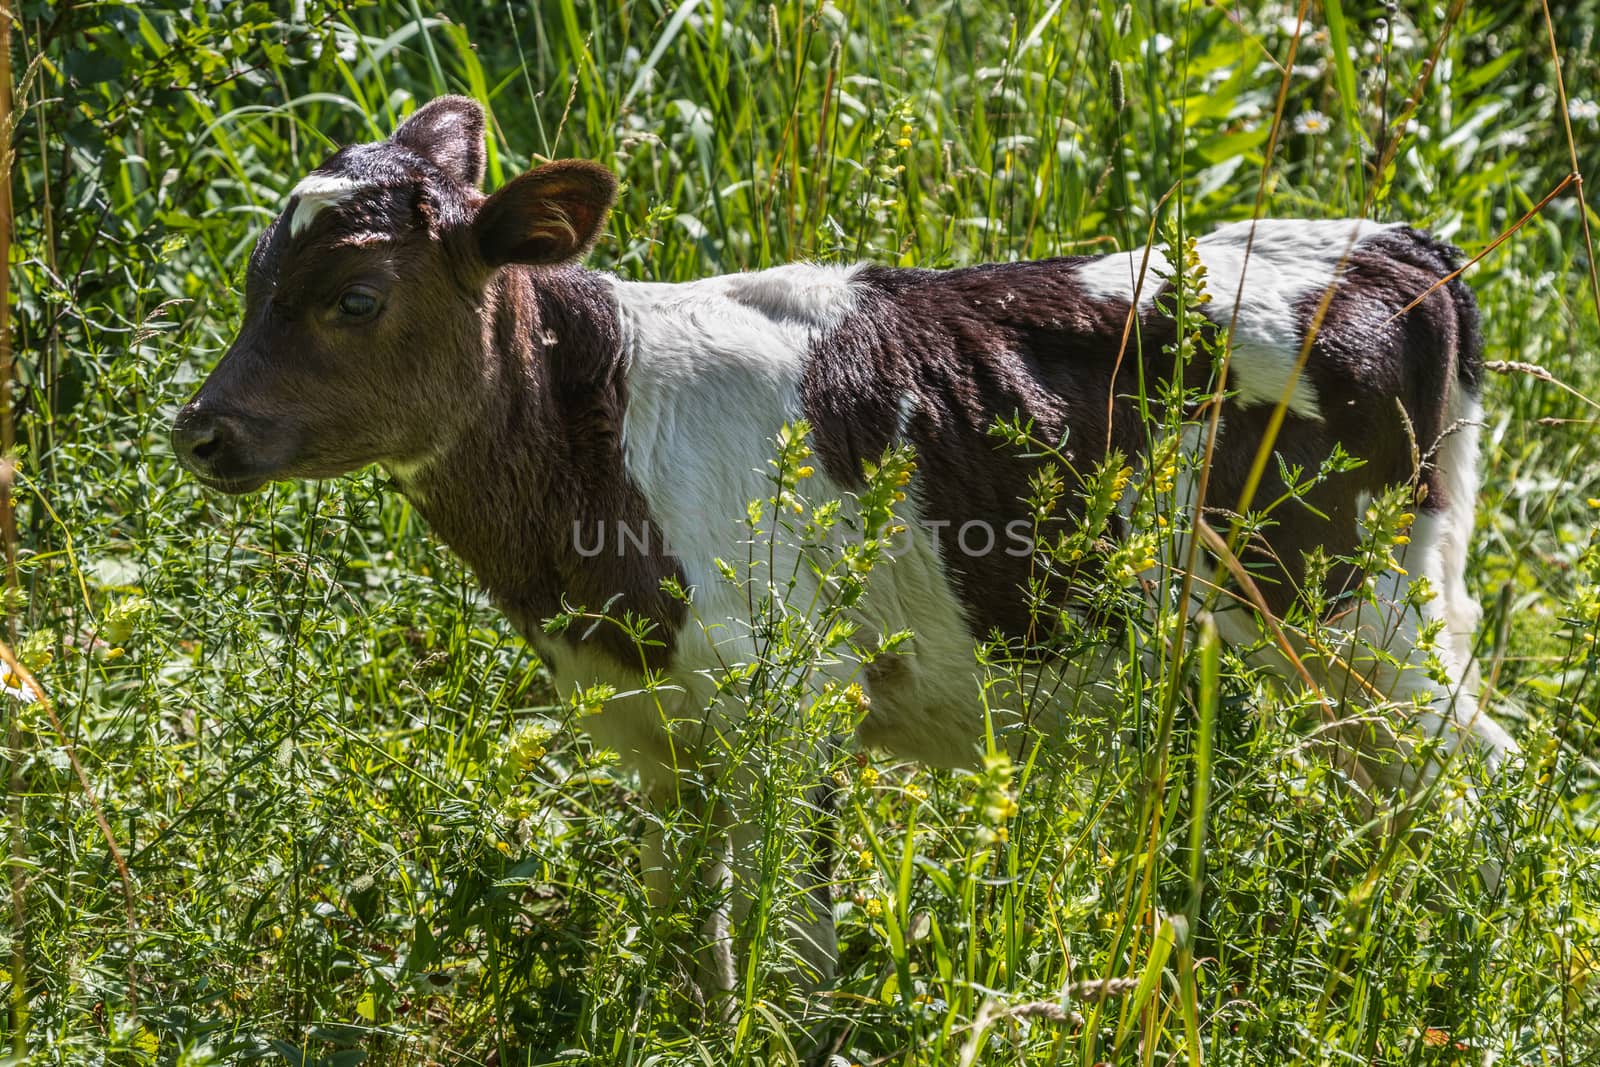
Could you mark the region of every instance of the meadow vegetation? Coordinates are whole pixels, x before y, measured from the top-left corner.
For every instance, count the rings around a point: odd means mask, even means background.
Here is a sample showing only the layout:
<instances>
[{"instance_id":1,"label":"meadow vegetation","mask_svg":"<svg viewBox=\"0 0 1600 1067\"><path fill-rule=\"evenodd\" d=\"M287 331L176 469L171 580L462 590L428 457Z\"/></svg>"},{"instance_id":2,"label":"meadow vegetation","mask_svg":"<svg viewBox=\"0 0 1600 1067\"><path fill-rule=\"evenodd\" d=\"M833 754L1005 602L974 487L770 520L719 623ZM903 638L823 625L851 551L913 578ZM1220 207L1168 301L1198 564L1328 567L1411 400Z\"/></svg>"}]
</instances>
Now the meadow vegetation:
<instances>
[{"instance_id":1,"label":"meadow vegetation","mask_svg":"<svg viewBox=\"0 0 1600 1067\"><path fill-rule=\"evenodd\" d=\"M1600 5L1148 2L545 2L54 2L11 0L15 581L7 586L8 641L52 703L5 700L5 904L0 941L6 1064L730 1064L795 1062L820 1032L843 1065L1600 1063L1600 403L1594 196L1568 175L1600 175ZM378 471L224 499L181 475L166 441L171 417L232 339L249 248L295 181L341 143L385 137L418 104L444 91L469 94L490 109L489 187L546 158L592 158L616 169L624 191L592 264L636 279L677 280L798 260L930 266L1166 245L1251 215L1407 219L1474 255L1489 360L1482 493L1468 581L1486 610L1476 646L1488 707L1512 727L1527 757L1470 806L1435 805L1400 830L1366 807L1337 753L1306 740L1315 702L1265 684L1201 631L1188 638L1181 668L1117 677L1118 726L1079 768L1041 748L975 758L971 773L931 772L847 747L830 768L842 813L834 888L842 971L831 993L802 1006L778 938L810 820L794 742L846 732L861 712L859 689L808 690L809 667L852 650L838 604L797 619L777 601L751 602L765 652L737 678L751 714L730 750L763 781L757 816L771 828L735 1027L685 1018L673 945L696 920L647 906L633 846L650 815L615 756L585 740L580 723L606 693L556 693L534 656ZM773 496L752 506L752 524L804 539L828 534L829 502L805 498L803 438L774 434ZM1108 469L1037 486L1041 515L1068 493L1103 500L1171 479ZM1172 635L1171 613L1146 618L1125 582L1110 588L1126 642ZM837 557L842 589L865 588L884 561L870 538ZM1169 559L1155 510L1117 570ZM874 483L885 528L905 456L891 455ZM1049 451L1015 426L997 428L997 445ZM1173 312L1190 315L1204 280L1188 272ZM1014 664L991 649L998 702ZM755 559L728 566L728 581L750 581Z\"/></svg>"}]
</instances>

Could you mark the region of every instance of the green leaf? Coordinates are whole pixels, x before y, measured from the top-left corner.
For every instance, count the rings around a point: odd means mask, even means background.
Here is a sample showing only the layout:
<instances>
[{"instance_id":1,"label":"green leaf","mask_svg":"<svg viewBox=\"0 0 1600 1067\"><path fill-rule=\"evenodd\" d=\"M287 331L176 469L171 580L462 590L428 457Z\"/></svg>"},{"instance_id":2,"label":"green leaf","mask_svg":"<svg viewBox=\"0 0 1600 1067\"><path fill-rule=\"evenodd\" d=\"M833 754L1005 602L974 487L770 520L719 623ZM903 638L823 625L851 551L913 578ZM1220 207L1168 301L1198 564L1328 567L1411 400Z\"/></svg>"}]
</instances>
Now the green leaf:
<instances>
[{"instance_id":1,"label":"green leaf","mask_svg":"<svg viewBox=\"0 0 1600 1067\"><path fill-rule=\"evenodd\" d=\"M1357 82L1347 24L1340 0L1323 0L1324 10L1328 25L1331 60L1335 84L1338 90L1344 115L1345 124L1351 138L1359 143L1361 128Z\"/></svg>"}]
</instances>

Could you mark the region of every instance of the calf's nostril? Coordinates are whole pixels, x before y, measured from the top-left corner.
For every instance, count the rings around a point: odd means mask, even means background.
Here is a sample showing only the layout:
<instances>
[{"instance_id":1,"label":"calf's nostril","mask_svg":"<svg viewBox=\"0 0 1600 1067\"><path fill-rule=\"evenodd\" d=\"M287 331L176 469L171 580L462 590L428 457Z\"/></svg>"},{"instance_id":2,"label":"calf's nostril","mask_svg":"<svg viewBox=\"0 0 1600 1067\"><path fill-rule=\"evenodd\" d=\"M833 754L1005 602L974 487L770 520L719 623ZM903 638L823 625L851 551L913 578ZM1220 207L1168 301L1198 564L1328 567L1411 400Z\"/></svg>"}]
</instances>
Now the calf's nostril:
<instances>
[{"instance_id":1,"label":"calf's nostril","mask_svg":"<svg viewBox=\"0 0 1600 1067\"><path fill-rule=\"evenodd\" d=\"M197 436L188 443L188 450L193 457L202 460L207 460L219 450L220 443L214 430L208 430L201 436Z\"/></svg>"},{"instance_id":2,"label":"calf's nostril","mask_svg":"<svg viewBox=\"0 0 1600 1067\"><path fill-rule=\"evenodd\" d=\"M176 450L184 461L206 465L223 451L225 434L217 420L204 416L179 417L173 428L172 439Z\"/></svg>"}]
</instances>

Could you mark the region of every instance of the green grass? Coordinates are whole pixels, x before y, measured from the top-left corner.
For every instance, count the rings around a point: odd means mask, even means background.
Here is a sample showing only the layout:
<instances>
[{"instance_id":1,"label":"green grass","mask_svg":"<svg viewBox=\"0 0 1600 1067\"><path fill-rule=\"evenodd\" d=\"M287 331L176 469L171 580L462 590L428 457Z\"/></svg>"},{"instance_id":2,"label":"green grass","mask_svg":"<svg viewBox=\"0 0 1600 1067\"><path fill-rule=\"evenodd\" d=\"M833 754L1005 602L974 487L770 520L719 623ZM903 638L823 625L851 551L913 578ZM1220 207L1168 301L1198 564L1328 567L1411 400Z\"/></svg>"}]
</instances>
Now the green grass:
<instances>
[{"instance_id":1,"label":"green grass","mask_svg":"<svg viewBox=\"0 0 1600 1067\"><path fill-rule=\"evenodd\" d=\"M165 440L171 414L225 349L239 316L243 259L291 184L339 143L385 136L416 104L442 91L467 92L491 108L490 185L545 157L582 156L615 167L626 185L594 264L633 278L677 280L801 259L940 265L1118 249L1252 215L1365 216L1424 224L1476 255L1520 222L1574 168L1600 175L1598 6L1566 4L1548 32L1541 6L1314 4L1290 65L1294 10L1170 3L710 3L366 5L27 3L12 31L16 110L11 278L18 389L14 643L60 714L8 701L7 918L0 925L10 1064L632 1064L785 1062L808 1051L781 968L770 959L746 973L740 1028L710 1027L676 1012L673 945L693 918L647 907L633 844L651 817L615 757L586 743L575 708L378 471L224 500L179 474ZM1542 365L1492 377L1486 401L1485 477L1469 581L1486 608L1478 660L1529 758L1467 817L1420 815L1403 843L1373 833L1333 762L1294 728L1305 709L1251 680L1231 652L1200 643L1198 683L1170 704L1162 680L1125 679L1124 739L1076 774L1046 753L960 775L841 756L840 979L823 1008L847 1064L1600 1063L1600 738L1600 454L1595 431L1600 314L1577 186L1570 185L1468 273L1482 304L1490 358ZM753 729L740 751L770 771L784 758L784 737ZM780 784L764 812L780 848L799 834ZM1499 852L1505 884L1489 893L1472 878L1489 847ZM776 683L764 725L795 709ZM780 853L763 887L785 907ZM1573 105L1560 102L1551 37ZM128 864L126 886L96 813ZM1326 130L1296 132L1312 110Z\"/></svg>"}]
</instances>

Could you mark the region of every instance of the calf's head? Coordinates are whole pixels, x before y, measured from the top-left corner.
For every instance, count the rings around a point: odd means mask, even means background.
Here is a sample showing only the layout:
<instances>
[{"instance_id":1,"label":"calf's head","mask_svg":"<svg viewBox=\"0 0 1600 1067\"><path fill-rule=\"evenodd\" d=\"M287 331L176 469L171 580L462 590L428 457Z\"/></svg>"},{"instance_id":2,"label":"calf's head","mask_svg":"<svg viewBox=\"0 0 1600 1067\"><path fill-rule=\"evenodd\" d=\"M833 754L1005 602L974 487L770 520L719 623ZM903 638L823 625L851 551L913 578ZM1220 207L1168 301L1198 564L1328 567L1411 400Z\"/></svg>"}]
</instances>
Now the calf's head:
<instances>
[{"instance_id":1,"label":"calf's head","mask_svg":"<svg viewBox=\"0 0 1600 1067\"><path fill-rule=\"evenodd\" d=\"M560 161L540 166L487 197L478 188L484 172L484 113L473 100L442 96L420 109L385 142L344 147L294 187L283 211L259 236L246 273L244 322L228 352L174 421L171 438L179 460L205 484L229 492L248 492L273 479L331 477L373 462L412 464L425 460L480 407L494 342L500 271L516 266L550 268L576 260L598 236L616 189L612 173L588 162ZM528 273L529 285L539 285L537 268Z\"/></svg>"}]
</instances>

